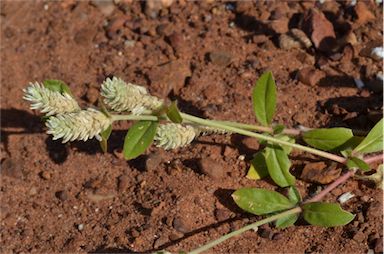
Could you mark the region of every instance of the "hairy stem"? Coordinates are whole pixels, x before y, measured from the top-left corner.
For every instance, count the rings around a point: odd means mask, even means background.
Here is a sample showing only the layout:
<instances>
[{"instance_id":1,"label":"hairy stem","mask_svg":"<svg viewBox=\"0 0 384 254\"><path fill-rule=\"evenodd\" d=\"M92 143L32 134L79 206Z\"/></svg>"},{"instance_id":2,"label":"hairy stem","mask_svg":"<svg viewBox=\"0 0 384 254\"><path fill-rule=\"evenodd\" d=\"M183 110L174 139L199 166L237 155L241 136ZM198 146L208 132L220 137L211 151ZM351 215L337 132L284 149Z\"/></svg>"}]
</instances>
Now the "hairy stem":
<instances>
[{"instance_id":1,"label":"hairy stem","mask_svg":"<svg viewBox=\"0 0 384 254\"><path fill-rule=\"evenodd\" d=\"M209 249L213 247L230 238L240 234L244 232L255 228L264 224L272 222L280 218L282 218L292 214L296 214L301 212L302 210L300 207L296 207L291 209L275 215L266 218L243 227L237 230L225 235L198 248L188 253L191 254L197 254Z\"/></svg>"},{"instance_id":2,"label":"hairy stem","mask_svg":"<svg viewBox=\"0 0 384 254\"><path fill-rule=\"evenodd\" d=\"M272 137L257 133L231 126L226 125L222 123L215 121L208 120L197 117L183 113L180 113L183 119L203 125L220 129L239 134L256 138L262 140L268 141L272 143L289 146L300 150L305 151L325 158L341 163L345 163L346 159L340 156L312 148L297 144L293 144L289 142L277 139Z\"/></svg>"}]
</instances>

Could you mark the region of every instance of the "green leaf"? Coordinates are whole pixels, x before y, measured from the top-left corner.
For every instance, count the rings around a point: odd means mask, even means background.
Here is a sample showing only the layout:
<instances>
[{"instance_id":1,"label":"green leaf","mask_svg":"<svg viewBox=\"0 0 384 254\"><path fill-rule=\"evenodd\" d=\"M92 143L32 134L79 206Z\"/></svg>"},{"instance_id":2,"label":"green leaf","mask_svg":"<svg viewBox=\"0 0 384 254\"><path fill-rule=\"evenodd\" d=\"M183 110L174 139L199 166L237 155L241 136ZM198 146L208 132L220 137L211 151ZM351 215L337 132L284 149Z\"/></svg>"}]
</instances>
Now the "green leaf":
<instances>
[{"instance_id":1,"label":"green leaf","mask_svg":"<svg viewBox=\"0 0 384 254\"><path fill-rule=\"evenodd\" d=\"M173 101L169 107L168 108L166 113L168 118L173 122L176 123L181 123L183 120L180 113L179 109L178 109L176 101Z\"/></svg>"},{"instance_id":2,"label":"green leaf","mask_svg":"<svg viewBox=\"0 0 384 254\"><path fill-rule=\"evenodd\" d=\"M257 215L261 215L279 211L288 209L294 206L286 197L281 194L277 192L264 189L254 188L241 188L233 193L232 196L235 202L239 207L248 212Z\"/></svg>"},{"instance_id":3,"label":"green leaf","mask_svg":"<svg viewBox=\"0 0 384 254\"><path fill-rule=\"evenodd\" d=\"M295 186L290 186L288 190L288 198L292 203L296 204L302 200L301 196L299 192Z\"/></svg>"},{"instance_id":4,"label":"green leaf","mask_svg":"<svg viewBox=\"0 0 384 254\"><path fill-rule=\"evenodd\" d=\"M59 92L63 94L64 93L66 93L72 96L73 98L73 95L70 90L69 86L67 84L60 80L44 80L43 83L44 86L49 89L53 91Z\"/></svg>"},{"instance_id":5,"label":"green leaf","mask_svg":"<svg viewBox=\"0 0 384 254\"><path fill-rule=\"evenodd\" d=\"M297 214L293 214L286 216L275 221L275 225L276 227L281 229L286 228L293 225L296 222L299 217L299 215Z\"/></svg>"},{"instance_id":6,"label":"green leaf","mask_svg":"<svg viewBox=\"0 0 384 254\"><path fill-rule=\"evenodd\" d=\"M341 154L345 157L350 157L351 153L352 155L352 150L359 145L364 138L364 137L357 136L353 136L352 138L347 141L347 142L340 146L332 150L335 151L340 151Z\"/></svg>"},{"instance_id":7,"label":"green leaf","mask_svg":"<svg viewBox=\"0 0 384 254\"><path fill-rule=\"evenodd\" d=\"M278 134L282 133L285 128L285 126L280 124L277 124L277 125L273 127L273 134Z\"/></svg>"},{"instance_id":8,"label":"green leaf","mask_svg":"<svg viewBox=\"0 0 384 254\"><path fill-rule=\"evenodd\" d=\"M287 154L285 152L280 146L275 145L273 146L268 146L265 150L265 157L268 170L269 174L275 183L281 187L291 186L295 184L295 178L289 171L291 164Z\"/></svg>"},{"instance_id":9,"label":"green leaf","mask_svg":"<svg viewBox=\"0 0 384 254\"><path fill-rule=\"evenodd\" d=\"M123 150L124 158L128 160L138 157L140 154L144 153L146 149L153 141L156 131L159 122L153 121L138 121L129 129L125 138Z\"/></svg>"},{"instance_id":10,"label":"green leaf","mask_svg":"<svg viewBox=\"0 0 384 254\"><path fill-rule=\"evenodd\" d=\"M102 132L101 131L100 137L101 135L102 139L100 142L100 145L103 152L105 153L107 152L108 144L108 140L112 131L112 125L108 125L110 126Z\"/></svg>"},{"instance_id":11,"label":"green leaf","mask_svg":"<svg viewBox=\"0 0 384 254\"><path fill-rule=\"evenodd\" d=\"M255 157L251 160L251 164L250 167L246 176L248 179L255 180L261 179L267 176L268 176L268 171L264 155L262 152L258 152L253 156Z\"/></svg>"},{"instance_id":12,"label":"green leaf","mask_svg":"<svg viewBox=\"0 0 384 254\"><path fill-rule=\"evenodd\" d=\"M288 142L293 144L295 143L295 139L292 137L288 136L284 134L278 134L274 136L276 138L280 140ZM288 154L292 151L292 147L287 145L280 145L284 151Z\"/></svg>"},{"instance_id":13,"label":"green leaf","mask_svg":"<svg viewBox=\"0 0 384 254\"><path fill-rule=\"evenodd\" d=\"M364 161L359 158L355 157L351 157L347 160L346 164L349 169L360 169L364 171L368 171L370 170L370 166Z\"/></svg>"},{"instance_id":14,"label":"green leaf","mask_svg":"<svg viewBox=\"0 0 384 254\"><path fill-rule=\"evenodd\" d=\"M332 150L344 144L353 137L353 133L350 129L344 128L333 128L327 129L316 129L308 131L303 133L303 138L305 142L315 148L323 150L328 151Z\"/></svg>"},{"instance_id":15,"label":"green leaf","mask_svg":"<svg viewBox=\"0 0 384 254\"><path fill-rule=\"evenodd\" d=\"M383 149L383 119L381 119L372 129L368 134L364 140L354 149L354 152L366 153L370 153L380 151L384 150Z\"/></svg>"},{"instance_id":16,"label":"green leaf","mask_svg":"<svg viewBox=\"0 0 384 254\"><path fill-rule=\"evenodd\" d=\"M316 202L312 203L305 204L302 208L303 208L303 215L305 220L310 224L315 225L327 227L331 227L345 225L352 221L354 218L356 216L342 209L339 204L335 203L327 203Z\"/></svg>"},{"instance_id":17,"label":"green leaf","mask_svg":"<svg viewBox=\"0 0 384 254\"><path fill-rule=\"evenodd\" d=\"M257 119L262 125L267 126L271 123L275 112L276 106L276 87L275 82L273 76L271 72L266 72L256 81L256 85L254 86L252 94L253 108Z\"/></svg>"}]
</instances>

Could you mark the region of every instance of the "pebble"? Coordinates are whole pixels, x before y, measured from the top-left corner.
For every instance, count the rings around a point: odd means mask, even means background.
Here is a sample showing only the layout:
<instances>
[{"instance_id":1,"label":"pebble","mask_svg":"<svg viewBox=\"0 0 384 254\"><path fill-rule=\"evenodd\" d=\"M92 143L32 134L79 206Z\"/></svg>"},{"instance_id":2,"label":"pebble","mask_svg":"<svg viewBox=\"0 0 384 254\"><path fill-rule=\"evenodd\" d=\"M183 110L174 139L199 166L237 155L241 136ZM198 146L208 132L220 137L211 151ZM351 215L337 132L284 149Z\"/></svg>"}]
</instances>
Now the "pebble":
<instances>
[{"instance_id":1,"label":"pebble","mask_svg":"<svg viewBox=\"0 0 384 254\"><path fill-rule=\"evenodd\" d=\"M376 19L375 15L372 13L364 2L365 1L358 1L354 8L354 10L358 18L356 23L359 25L363 25L368 22Z\"/></svg>"},{"instance_id":2,"label":"pebble","mask_svg":"<svg viewBox=\"0 0 384 254\"><path fill-rule=\"evenodd\" d=\"M67 191L63 190L61 191L59 191L55 193L56 198L57 198L61 201L65 201L69 198L68 197Z\"/></svg>"},{"instance_id":3,"label":"pebble","mask_svg":"<svg viewBox=\"0 0 384 254\"><path fill-rule=\"evenodd\" d=\"M114 11L115 7L113 0L90 0L91 4L98 8L105 16L109 16Z\"/></svg>"},{"instance_id":4,"label":"pebble","mask_svg":"<svg viewBox=\"0 0 384 254\"><path fill-rule=\"evenodd\" d=\"M183 35L181 33L175 32L168 36L168 38L169 42L172 47L173 48L176 55L180 57L181 56L185 54L188 49L186 46L187 46L186 42Z\"/></svg>"},{"instance_id":5,"label":"pebble","mask_svg":"<svg viewBox=\"0 0 384 254\"><path fill-rule=\"evenodd\" d=\"M282 34L279 38L279 44L280 48L288 50L294 48L309 48L312 46L312 42L302 30L293 28L295 29L291 29L288 33Z\"/></svg>"},{"instance_id":6,"label":"pebble","mask_svg":"<svg viewBox=\"0 0 384 254\"><path fill-rule=\"evenodd\" d=\"M231 217L231 215L230 211L229 211L225 209L215 209L214 212L215 217L217 221L223 221Z\"/></svg>"},{"instance_id":7,"label":"pebble","mask_svg":"<svg viewBox=\"0 0 384 254\"><path fill-rule=\"evenodd\" d=\"M336 44L336 37L332 23L329 21L321 11L314 9L309 9L304 15L303 21L301 27L304 32L308 35L314 44L315 48L326 53L329 53L333 51L337 45Z\"/></svg>"},{"instance_id":8,"label":"pebble","mask_svg":"<svg viewBox=\"0 0 384 254\"><path fill-rule=\"evenodd\" d=\"M146 170L148 171L152 171L157 169L162 161L162 156L160 152L154 152L156 153L151 153L146 160Z\"/></svg>"},{"instance_id":9,"label":"pebble","mask_svg":"<svg viewBox=\"0 0 384 254\"><path fill-rule=\"evenodd\" d=\"M376 239L374 249L375 253L383 253L383 238L381 235L381 237Z\"/></svg>"},{"instance_id":10,"label":"pebble","mask_svg":"<svg viewBox=\"0 0 384 254\"><path fill-rule=\"evenodd\" d=\"M248 137L244 137L241 142L242 142L243 145L248 149L256 151L259 150L260 146L260 145L256 138Z\"/></svg>"},{"instance_id":11,"label":"pebble","mask_svg":"<svg viewBox=\"0 0 384 254\"><path fill-rule=\"evenodd\" d=\"M232 57L228 52L224 51L217 51L215 52L210 52L209 54L209 58L211 62L215 65L219 66L224 67L228 66L232 61Z\"/></svg>"},{"instance_id":12,"label":"pebble","mask_svg":"<svg viewBox=\"0 0 384 254\"><path fill-rule=\"evenodd\" d=\"M285 17L282 18L277 20L273 20L269 22L268 27L275 31L276 33L280 34L287 33L289 30L289 25L288 27L289 21L289 19Z\"/></svg>"},{"instance_id":13,"label":"pebble","mask_svg":"<svg viewBox=\"0 0 384 254\"><path fill-rule=\"evenodd\" d=\"M311 182L313 182L323 184L327 184L332 182L337 179L340 175L341 171L341 168L339 168L334 165L328 166L323 162L316 162L314 163L308 163L305 165L303 170L301 174L301 179Z\"/></svg>"},{"instance_id":14,"label":"pebble","mask_svg":"<svg viewBox=\"0 0 384 254\"><path fill-rule=\"evenodd\" d=\"M273 239L274 233L269 229L259 229L258 232L260 237L265 238L271 240Z\"/></svg>"},{"instance_id":15,"label":"pebble","mask_svg":"<svg viewBox=\"0 0 384 254\"><path fill-rule=\"evenodd\" d=\"M298 72L297 77L299 81L307 85L314 86L323 78L327 75L322 71L315 69L312 67L305 67Z\"/></svg>"},{"instance_id":16,"label":"pebble","mask_svg":"<svg viewBox=\"0 0 384 254\"><path fill-rule=\"evenodd\" d=\"M190 230L191 229L187 226L185 224L183 220L184 219L180 217L176 217L173 221L172 225L175 230L184 234L189 232Z\"/></svg>"},{"instance_id":17,"label":"pebble","mask_svg":"<svg viewBox=\"0 0 384 254\"><path fill-rule=\"evenodd\" d=\"M1 163L0 172L2 176L6 176L11 177L17 179L22 179L24 176L24 174L21 163L19 161L11 159L12 158L7 158Z\"/></svg>"},{"instance_id":18,"label":"pebble","mask_svg":"<svg viewBox=\"0 0 384 254\"><path fill-rule=\"evenodd\" d=\"M40 173L40 177L44 179L44 180L48 180L51 179L51 173L48 171L43 171L41 172Z\"/></svg>"},{"instance_id":19,"label":"pebble","mask_svg":"<svg viewBox=\"0 0 384 254\"><path fill-rule=\"evenodd\" d=\"M172 232L169 236L169 240L174 241L175 241L183 237L184 235L183 233L177 232Z\"/></svg>"},{"instance_id":20,"label":"pebble","mask_svg":"<svg viewBox=\"0 0 384 254\"><path fill-rule=\"evenodd\" d=\"M365 236L363 232L359 231L353 236L353 240L354 240L361 243L362 242L365 240Z\"/></svg>"},{"instance_id":21,"label":"pebble","mask_svg":"<svg viewBox=\"0 0 384 254\"><path fill-rule=\"evenodd\" d=\"M84 228L84 224L79 224L78 227L77 227L79 231L82 231Z\"/></svg>"},{"instance_id":22,"label":"pebble","mask_svg":"<svg viewBox=\"0 0 384 254\"><path fill-rule=\"evenodd\" d=\"M29 195L33 196L37 194L38 192L37 188L36 187L32 187L29 191Z\"/></svg>"},{"instance_id":23,"label":"pebble","mask_svg":"<svg viewBox=\"0 0 384 254\"><path fill-rule=\"evenodd\" d=\"M129 179L126 175L122 175L118 177L118 190L119 192L123 192L128 189L129 185Z\"/></svg>"},{"instance_id":24,"label":"pebble","mask_svg":"<svg viewBox=\"0 0 384 254\"><path fill-rule=\"evenodd\" d=\"M211 177L215 179L219 179L224 177L225 175L223 169L224 167L218 162L210 158L203 158L198 161L198 163L199 167L202 173Z\"/></svg>"}]
</instances>

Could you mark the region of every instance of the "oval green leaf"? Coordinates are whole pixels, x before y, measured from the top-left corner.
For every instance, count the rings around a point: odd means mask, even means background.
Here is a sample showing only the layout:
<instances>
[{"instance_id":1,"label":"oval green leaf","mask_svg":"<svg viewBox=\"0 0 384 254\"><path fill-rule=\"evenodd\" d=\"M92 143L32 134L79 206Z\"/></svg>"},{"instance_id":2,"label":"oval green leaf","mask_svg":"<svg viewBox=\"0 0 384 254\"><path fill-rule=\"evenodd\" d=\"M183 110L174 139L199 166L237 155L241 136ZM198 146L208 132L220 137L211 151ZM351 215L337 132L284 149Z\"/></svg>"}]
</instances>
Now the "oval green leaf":
<instances>
[{"instance_id":1,"label":"oval green leaf","mask_svg":"<svg viewBox=\"0 0 384 254\"><path fill-rule=\"evenodd\" d=\"M295 139L294 138L284 134L278 134L274 136L274 138L294 144L295 143ZM286 154L290 154L291 150L292 152L292 147L287 145L280 145L282 148L286 153Z\"/></svg>"},{"instance_id":2,"label":"oval green leaf","mask_svg":"<svg viewBox=\"0 0 384 254\"><path fill-rule=\"evenodd\" d=\"M255 115L257 119L262 125L267 126L271 124L275 112L276 106L276 87L275 82L273 76L271 72L266 72L257 80L252 92L253 110L254 108Z\"/></svg>"},{"instance_id":3,"label":"oval green leaf","mask_svg":"<svg viewBox=\"0 0 384 254\"><path fill-rule=\"evenodd\" d=\"M232 196L236 204L242 209L250 213L257 215L269 214L270 213L288 209L294 206L286 197L281 194L277 192L263 189L255 188L243 188L233 192Z\"/></svg>"},{"instance_id":4,"label":"oval green leaf","mask_svg":"<svg viewBox=\"0 0 384 254\"><path fill-rule=\"evenodd\" d=\"M289 171L291 163L286 153L280 146L274 145L275 146L269 145L265 150L265 158L269 174L274 182L281 187L286 187L291 186L295 184L295 178Z\"/></svg>"},{"instance_id":5,"label":"oval green leaf","mask_svg":"<svg viewBox=\"0 0 384 254\"><path fill-rule=\"evenodd\" d=\"M250 167L246 176L248 179L255 180L261 179L269 175L264 155L262 152L257 152L254 156L250 163L251 163Z\"/></svg>"},{"instance_id":6,"label":"oval green leaf","mask_svg":"<svg viewBox=\"0 0 384 254\"><path fill-rule=\"evenodd\" d=\"M297 220L299 217L299 215L297 214L292 214L287 216L286 216L275 221L275 226L278 228L283 229L293 225Z\"/></svg>"},{"instance_id":7,"label":"oval green leaf","mask_svg":"<svg viewBox=\"0 0 384 254\"><path fill-rule=\"evenodd\" d=\"M169 107L168 108L166 113L168 118L173 122L176 123L182 123L183 120L180 113L179 109L178 109L176 101L173 101Z\"/></svg>"},{"instance_id":8,"label":"oval green leaf","mask_svg":"<svg viewBox=\"0 0 384 254\"><path fill-rule=\"evenodd\" d=\"M333 150L342 145L348 141L354 136L352 130L345 128L332 128L328 129L322 128L324 129L315 129L304 132L303 137L304 141L308 144L315 148L327 151Z\"/></svg>"},{"instance_id":9,"label":"oval green leaf","mask_svg":"<svg viewBox=\"0 0 384 254\"><path fill-rule=\"evenodd\" d=\"M44 80L43 83L44 87L45 87L53 91L59 92L62 93L66 93L72 96L73 98L73 95L70 90L69 86L64 82L60 80Z\"/></svg>"},{"instance_id":10,"label":"oval green leaf","mask_svg":"<svg viewBox=\"0 0 384 254\"><path fill-rule=\"evenodd\" d=\"M372 129L368 134L364 140L354 149L354 152L365 153L370 153L380 151L384 150L383 149L383 119L381 119Z\"/></svg>"},{"instance_id":11,"label":"oval green leaf","mask_svg":"<svg viewBox=\"0 0 384 254\"><path fill-rule=\"evenodd\" d=\"M364 171L368 171L370 170L370 166L364 161L359 158L355 157L351 157L347 160L346 164L349 169L359 169Z\"/></svg>"},{"instance_id":12,"label":"oval green leaf","mask_svg":"<svg viewBox=\"0 0 384 254\"><path fill-rule=\"evenodd\" d=\"M127 160L133 159L139 156L140 154L144 153L147 147L150 146L153 141L157 130L158 122L154 121L139 121L134 124L128 131L125 137L124 145L123 150L124 158Z\"/></svg>"},{"instance_id":13,"label":"oval green leaf","mask_svg":"<svg viewBox=\"0 0 384 254\"><path fill-rule=\"evenodd\" d=\"M335 203L329 203L316 202L312 203L305 204L302 208L303 208L303 216L306 221L312 225L322 226L326 227L330 227L346 225L354 219L355 215L352 214L342 209L339 204Z\"/></svg>"},{"instance_id":14,"label":"oval green leaf","mask_svg":"<svg viewBox=\"0 0 384 254\"><path fill-rule=\"evenodd\" d=\"M289 200L293 203L296 204L302 200L301 196L299 192L295 186L290 186L288 190L288 195L287 195Z\"/></svg>"},{"instance_id":15,"label":"oval green leaf","mask_svg":"<svg viewBox=\"0 0 384 254\"><path fill-rule=\"evenodd\" d=\"M110 126L102 132L101 133L100 135L102 139L100 142L100 146L103 152L105 153L107 152L108 144L108 140L112 131L112 125L108 125Z\"/></svg>"}]
</instances>

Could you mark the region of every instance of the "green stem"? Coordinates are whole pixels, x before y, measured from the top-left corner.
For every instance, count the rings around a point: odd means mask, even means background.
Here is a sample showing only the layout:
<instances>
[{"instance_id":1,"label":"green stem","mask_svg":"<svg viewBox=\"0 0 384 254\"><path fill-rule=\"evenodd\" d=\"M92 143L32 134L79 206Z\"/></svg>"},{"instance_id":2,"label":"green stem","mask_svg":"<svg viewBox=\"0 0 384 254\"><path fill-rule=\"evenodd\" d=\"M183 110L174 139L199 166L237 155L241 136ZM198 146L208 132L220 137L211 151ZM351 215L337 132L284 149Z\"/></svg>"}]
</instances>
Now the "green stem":
<instances>
[{"instance_id":1,"label":"green stem","mask_svg":"<svg viewBox=\"0 0 384 254\"><path fill-rule=\"evenodd\" d=\"M295 144L272 137L239 128L242 126L244 127L244 125L240 123L235 123L231 122L231 127L228 122L224 121L219 121L209 120L183 113L180 113L184 120L202 125L224 130L235 133L256 138L262 140L268 141L272 143L288 146L320 156L340 163L345 163L346 159L340 156L312 148L297 144ZM126 120L142 120L157 121L162 119L166 119L166 117L160 117L149 115L111 115L113 121Z\"/></svg>"},{"instance_id":2,"label":"green stem","mask_svg":"<svg viewBox=\"0 0 384 254\"><path fill-rule=\"evenodd\" d=\"M290 146L291 147L304 151L326 158L340 163L345 163L345 158L326 152L322 151L312 148L297 144L293 144L289 142L277 139L276 138L257 133L231 126L225 125L222 123L214 121L204 119L183 113L180 113L183 119L203 125L216 128L243 135L252 137L263 140L282 145Z\"/></svg>"},{"instance_id":3,"label":"green stem","mask_svg":"<svg viewBox=\"0 0 384 254\"><path fill-rule=\"evenodd\" d=\"M248 225L241 228L237 230L223 236L213 241L190 252L188 253L191 254L197 254L209 249L225 241L230 238L240 234L244 232L255 228L264 224L269 223L281 218L285 217L289 215L300 213L303 210L299 207L296 207L291 209L275 215L268 217L264 219Z\"/></svg>"}]
</instances>

